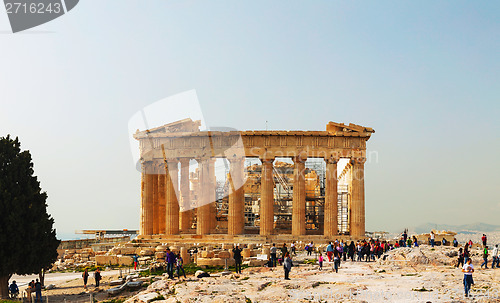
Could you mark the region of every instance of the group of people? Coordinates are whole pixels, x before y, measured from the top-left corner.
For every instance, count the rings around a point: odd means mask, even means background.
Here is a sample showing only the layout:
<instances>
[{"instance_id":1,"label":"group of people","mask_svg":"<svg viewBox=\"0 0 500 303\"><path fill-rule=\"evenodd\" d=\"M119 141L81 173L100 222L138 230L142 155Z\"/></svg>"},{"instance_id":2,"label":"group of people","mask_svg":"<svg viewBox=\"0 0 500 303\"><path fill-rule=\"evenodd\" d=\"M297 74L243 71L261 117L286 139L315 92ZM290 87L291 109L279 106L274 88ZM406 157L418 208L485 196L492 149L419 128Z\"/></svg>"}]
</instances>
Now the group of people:
<instances>
[{"instance_id":1,"label":"group of people","mask_svg":"<svg viewBox=\"0 0 500 303\"><path fill-rule=\"evenodd\" d=\"M26 290L28 302L32 302L32 294L34 291L35 295L35 302L43 302L42 295L42 285L37 278L35 282L35 279L28 283L28 286ZM17 283L16 285L16 281L12 281L12 282L9 286L9 290L11 298L16 299L19 294L19 289Z\"/></svg>"},{"instance_id":2,"label":"group of people","mask_svg":"<svg viewBox=\"0 0 500 303\"><path fill-rule=\"evenodd\" d=\"M289 254L288 249L285 242L282 247L281 245L279 252L280 251L281 256L278 259L278 250L275 243L273 243L271 248L270 249L270 259L268 265L270 267L276 267L278 262L281 265L284 261L287 253L288 254ZM294 247L296 246L291 246Z\"/></svg>"},{"instance_id":3,"label":"group of people","mask_svg":"<svg viewBox=\"0 0 500 303\"><path fill-rule=\"evenodd\" d=\"M99 287L102 276L99 268L97 268L94 273L95 285L96 289L97 288ZM88 268L85 268L83 273L82 274L83 281L84 285L84 288L87 289L88 278L89 278Z\"/></svg>"},{"instance_id":4,"label":"group of people","mask_svg":"<svg viewBox=\"0 0 500 303\"><path fill-rule=\"evenodd\" d=\"M474 273L474 266L472 265L472 261L471 254L470 250L473 244L471 240L465 244L464 249L459 248L458 258L456 268L461 267L464 274L463 280L465 296L468 297L470 292L471 287L474 283L472 274ZM484 233L481 239L482 243L482 252L483 262L480 267L485 267L485 269L488 269L488 262L489 250L487 244L487 237ZM494 246L491 252L492 258L491 268L500 268L499 264L500 260L498 244Z\"/></svg>"},{"instance_id":5,"label":"group of people","mask_svg":"<svg viewBox=\"0 0 500 303\"><path fill-rule=\"evenodd\" d=\"M174 268L175 268L177 275L179 279L180 277L181 270L184 277L185 278L186 278L185 269L184 271L183 262L184 264L183 259L180 254L180 253L175 254L174 252L167 248L166 251L166 256L165 260L167 267L167 272L169 279L175 279L174 274Z\"/></svg>"},{"instance_id":6,"label":"group of people","mask_svg":"<svg viewBox=\"0 0 500 303\"><path fill-rule=\"evenodd\" d=\"M342 260L345 262L349 259L352 261L374 261L376 257L380 258L382 254L390 250L400 247L409 247L413 246L418 247L418 242L415 236L409 238L405 229L400 240L392 244L386 241L370 239L347 243L347 242L335 240L334 242L330 242L326 248L326 256L329 262L333 261L334 269L337 274ZM292 243L289 251L285 242L279 249L274 242L270 249L270 258L267 264L270 267L276 267L278 263L283 266L285 279L290 281L289 274L293 266L292 255L296 255L296 243ZM465 294L468 297L473 281L474 267L472 263L471 254L472 241L468 241L463 248L459 248L458 258L456 268L461 267L464 277L463 281ZM181 272L186 279L186 275L183 265L183 259L179 253L175 253L167 248L165 260L167 267L167 274L170 279L174 279L174 268L176 272L179 279ZM42 285L37 279L28 283L27 294L28 300L31 302L32 293L35 292L35 302L42 302ZM232 251L235 264L235 272L241 274L242 256L242 249L236 244ZM488 257L491 253L488 249L486 235L483 235L482 240L483 247L482 250L484 262L480 265L483 267L488 268ZM498 245L495 245L491 252L492 259L491 268L500 268L500 258ZM9 287L9 291L14 299L20 292L15 280ZM99 268L94 271L95 286L99 287L102 277ZM314 245L312 241L305 245L306 254L310 256L314 250ZM89 273L86 267L82 275L85 290L87 287ZM319 269L322 270L324 259L323 254L319 251L318 256ZM435 245L435 234L431 231L429 242L431 245ZM134 257L134 267L136 270L138 263L137 256ZM453 243L454 248L458 246L458 241L454 238Z\"/></svg>"}]
</instances>

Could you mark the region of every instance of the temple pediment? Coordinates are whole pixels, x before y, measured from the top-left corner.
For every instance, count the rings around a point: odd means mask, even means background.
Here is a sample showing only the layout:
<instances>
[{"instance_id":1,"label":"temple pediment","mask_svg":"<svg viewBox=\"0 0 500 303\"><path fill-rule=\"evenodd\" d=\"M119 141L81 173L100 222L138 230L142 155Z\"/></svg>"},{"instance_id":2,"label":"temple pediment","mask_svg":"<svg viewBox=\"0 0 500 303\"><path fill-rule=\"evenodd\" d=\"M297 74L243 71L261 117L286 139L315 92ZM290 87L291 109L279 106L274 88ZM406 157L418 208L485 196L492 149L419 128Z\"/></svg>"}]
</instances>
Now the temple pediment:
<instances>
[{"instance_id":1,"label":"temple pediment","mask_svg":"<svg viewBox=\"0 0 500 303\"><path fill-rule=\"evenodd\" d=\"M198 132L201 125L201 121L197 120L193 121L191 118L186 118L154 128L149 129L142 131L137 130L133 137L137 139L148 135L155 134L168 134L172 133L193 132Z\"/></svg>"},{"instance_id":2,"label":"temple pediment","mask_svg":"<svg viewBox=\"0 0 500 303\"><path fill-rule=\"evenodd\" d=\"M348 125L346 125L342 123L338 123L330 121L327 125L326 128L328 132L337 134L338 133L342 132L343 133L350 133L354 132L361 133L374 133L375 131L371 128L358 125L351 123Z\"/></svg>"}]
</instances>

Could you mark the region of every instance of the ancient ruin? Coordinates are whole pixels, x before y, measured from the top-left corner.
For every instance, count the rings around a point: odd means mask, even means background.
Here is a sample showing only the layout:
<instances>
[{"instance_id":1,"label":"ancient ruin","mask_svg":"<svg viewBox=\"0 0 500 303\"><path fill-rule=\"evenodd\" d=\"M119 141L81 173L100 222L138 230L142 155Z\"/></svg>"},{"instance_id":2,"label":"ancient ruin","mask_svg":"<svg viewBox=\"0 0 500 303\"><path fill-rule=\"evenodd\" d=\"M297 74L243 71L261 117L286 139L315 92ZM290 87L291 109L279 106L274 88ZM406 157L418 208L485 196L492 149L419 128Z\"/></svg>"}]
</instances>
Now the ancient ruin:
<instances>
[{"instance_id":1,"label":"ancient ruin","mask_svg":"<svg viewBox=\"0 0 500 303\"><path fill-rule=\"evenodd\" d=\"M334 236L352 238L363 238L365 234L364 164L366 160L366 142L375 130L358 125L329 122L325 131L252 131L218 130L200 131L201 122L186 119L159 127L137 132L134 136L140 144L142 176L141 189L141 218L139 239L151 239L190 243L207 241L230 242L289 240L304 241L315 240L321 242ZM223 159L226 166L225 181L217 180L215 172L216 159ZM341 159L348 162L342 171L337 172L337 165ZM245 162L252 159L261 161L245 166ZM314 159L316 167L305 165Z\"/></svg>"}]
</instances>

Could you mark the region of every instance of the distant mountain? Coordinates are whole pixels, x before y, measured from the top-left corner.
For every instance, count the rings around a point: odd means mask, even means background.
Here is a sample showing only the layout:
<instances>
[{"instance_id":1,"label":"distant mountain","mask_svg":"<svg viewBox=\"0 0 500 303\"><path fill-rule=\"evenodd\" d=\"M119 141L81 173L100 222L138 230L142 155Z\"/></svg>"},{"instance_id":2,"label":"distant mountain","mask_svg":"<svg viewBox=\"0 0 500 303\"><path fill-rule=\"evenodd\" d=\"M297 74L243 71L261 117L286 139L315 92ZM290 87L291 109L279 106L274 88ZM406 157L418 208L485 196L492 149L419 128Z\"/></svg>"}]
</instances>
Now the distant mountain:
<instances>
[{"instance_id":1,"label":"distant mountain","mask_svg":"<svg viewBox=\"0 0 500 303\"><path fill-rule=\"evenodd\" d=\"M459 225L435 224L437 223L427 223L418 226L414 228L415 232L420 233L428 233L431 229L442 230L447 230L454 231L458 233L463 232L471 232L471 231L488 233L489 232L500 231L500 225L495 225L482 223L478 223Z\"/></svg>"}]
</instances>

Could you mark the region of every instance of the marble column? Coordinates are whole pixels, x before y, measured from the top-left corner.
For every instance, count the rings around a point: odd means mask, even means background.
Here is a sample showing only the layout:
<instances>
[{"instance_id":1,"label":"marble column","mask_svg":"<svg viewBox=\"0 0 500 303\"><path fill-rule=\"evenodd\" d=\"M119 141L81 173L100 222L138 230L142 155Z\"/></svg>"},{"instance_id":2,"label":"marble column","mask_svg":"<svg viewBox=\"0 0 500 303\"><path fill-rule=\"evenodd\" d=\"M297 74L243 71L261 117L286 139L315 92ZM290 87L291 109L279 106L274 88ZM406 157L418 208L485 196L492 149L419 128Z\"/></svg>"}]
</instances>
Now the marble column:
<instances>
[{"instance_id":1,"label":"marble column","mask_svg":"<svg viewBox=\"0 0 500 303\"><path fill-rule=\"evenodd\" d=\"M159 210L159 183L158 185L159 177L159 167L160 163L158 161L154 161L153 168L153 174L152 178L153 184L153 234L159 234L160 221L159 216L160 215Z\"/></svg>"},{"instance_id":2,"label":"marble column","mask_svg":"<svg viewBox=\"0 0 500 303\"><path fill-rule=\"evenodd\" d=\"M338 159L333 158L325 159L326 163L325 197L324 220L324 235L327 236L338 235L338 202L337 179L337 167Z\"/></svg>"},{"instance_id":3,"label":"marble column","mask_svg":"<svg viewBox=\"0 0 500 303\"><path fill-rule=\"evenodd\" d=\"M237 159L229 159L230 163L230 170L229 179L230 188L228 212L228 235L238 235L244 233L245 216L244 218L244 158L239 158Z\"/></svg>"},{"instance_id":4,"label":"marble column","mask_svg":"<svg viewBox=\"0 0 500 303\"><path fill-rule=\"evenodd\" d=\"M306 219L305 214L306 206L305 183L305 165L306 157L300 156L293 158L294 164L293 198L292 217L292 235L297 236L306 234Z\"/></svg>"},{"instance_id":5,"label":"marble column","mask_svg":"<svg viewBox=\"0 0 500 303\"><path fill-rule=\"evenodd\" d=\"M273 163L274 159L261 159L262 164L261 183L261 189L260 212L260 235L269 235L273 233L274 225L274 193L273 170Z\"/></svg>"},{"instance_id":6,"label":"marble column","mask_svg":"<svg viewBox=\"0 0 500 303\"><path fill-rule=\"evenodd\" d=\"M365 203L364 180L364 163L366 162L366 158L356 158L351 160L352 166L352 196L351 200L350 221L350 235L360 237L365 237Z\"/></svg>"},{"instance_id":7,"label":"marble column","mask_svg":"<svg viewBox=\"0 0 500 303\"><path fill-rule=\"evenodd\" d=\"M178 186L178 159L167 159L166 190L166 222L165 235L175 235L179 234L179 206L177 198Z\"/></svg>"},{"instance_id":8,"label":"marble column","mask_svg":"<svg viewBox=\"0 0 500 303\"><path fill-rule=\"evenodd\" d=\"M154 222L153 214L154 216L153 207L153 192L154 176L153 161L148 161L143 164L144 187L142 199L142 211L141 209L142 217L142 235L153 235L153 220Z\"/></svg>"},{"instance_id":9,"label":"marble column","mask_svg":"<svg viewBox=\"0 0 500 303\"><path fill-rule=\"evenodd\" d=\"M145 214L146 198L145 185L146 181L145 162L141 162L141 188L140 190L141 194L140 221L140 225L139 234L141 235L145 235Z\"/></svg>"},{"instance_id":10,"label":"marble column","mask_svg":"<svg viewBox=\"0 0 500 303\"><path fill-rule=\"evenodd\" d=\"M209 170L209 159L201 159L197 160L199 165L198 169L199 171L199 185L200 193L198 197L197 218L197 235L206 235L210 233L210 203L209 194L210 188L209 181L210 183Z\"/></svg>"},{"instance_id":11,"label":"marble column","mask_svg":"<svg viewBox=\"0 0 500 303\"><path fill-rule=\"evenodd\" d=\"M180 192L181 196L180 211L180 230L185 232L191 228L192 223L193 211L191 206L190 193L189 163L189 158L181 158L180 161L181 165L180 184Z\"/></svg>"},{"instance_id":12,"label":"marble column","mask_svg":"<svg viewBox=\"0 0 500 303\"><path fill-rule=\"evenodd\" d=\"M160 172L158 175L158 211L159 231L158 229L159 234L165 234L166 220L166 180L167 180L166 175L166 171L164 162L162 160Z\"/></svg>"},{"instance_id":13,"label":"marble column","mask_svg":"<svg viewBox=\"0 0 500 303\"><path fill-rule=\"evenodd\" d=\"M216 159L212 157L209 161L209 188L208 193L210 208L210 232L214 230L218 224L217 220L217 216L216 193L216 186L215 165Z\"/></svg>"}]
</instances>

